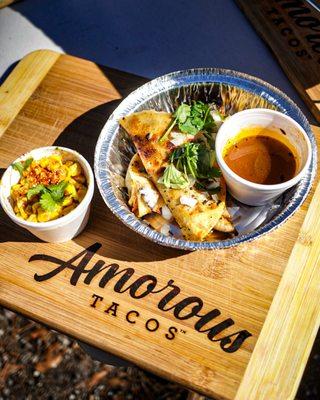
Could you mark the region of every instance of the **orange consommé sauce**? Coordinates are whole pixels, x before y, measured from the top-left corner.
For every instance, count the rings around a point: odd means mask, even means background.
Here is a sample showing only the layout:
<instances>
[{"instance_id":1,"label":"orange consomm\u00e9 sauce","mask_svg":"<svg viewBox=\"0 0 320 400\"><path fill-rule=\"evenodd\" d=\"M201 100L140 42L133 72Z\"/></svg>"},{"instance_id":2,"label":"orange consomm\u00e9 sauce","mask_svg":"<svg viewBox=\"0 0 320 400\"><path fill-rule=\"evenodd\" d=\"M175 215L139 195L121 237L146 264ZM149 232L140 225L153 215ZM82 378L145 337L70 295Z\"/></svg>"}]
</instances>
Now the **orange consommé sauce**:
<instances>
[{"instance_id":1,"label":"orange consomm\u00e9 sauce","mask_svg":"<svg viewBox=\"0 0 320 400\"><path fill-rule=\"evenodd\" d=\"M260 184L278 184L289 180L293 178L297 171L297 158L294 153L294 149L288 140L284 131L279 131L261 127L249 127L241 130L237 136L227 143L223 153L224 160L231 170L241 177L249 181Z\"/></svg>"}]
</instances>

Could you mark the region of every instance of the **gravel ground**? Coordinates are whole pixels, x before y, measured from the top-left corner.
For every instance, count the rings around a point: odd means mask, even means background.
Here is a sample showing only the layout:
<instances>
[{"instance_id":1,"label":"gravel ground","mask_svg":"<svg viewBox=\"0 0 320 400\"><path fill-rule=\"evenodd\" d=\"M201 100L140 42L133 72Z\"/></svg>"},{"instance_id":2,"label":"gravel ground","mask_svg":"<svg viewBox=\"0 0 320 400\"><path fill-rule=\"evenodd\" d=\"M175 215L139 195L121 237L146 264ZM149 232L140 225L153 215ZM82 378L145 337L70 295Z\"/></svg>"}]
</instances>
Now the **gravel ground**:
<instances>
[{"instance_id":1,"label":"gravel ground","mask_svg":"<svg viewBox=\"0 0 320 400\"><path fill-rule=\"evenodd\" d=\"M0 309L0 400L79 400L83 399L96 400L104 399L121 400L187 400L187 391L175 384L163 380L137 368L114 368L93 360L82 350L76 342L61 334L55 332L5 309ZM297 396L300 400L320 400L320 336L319 334Z\"/></svg>"},{"instance_id":2,"label":"gravel ground","mask_svg":"<svg viewBox=\"0 0 320 400\"><path fill-rule=\"evenodd\" d=\"M137 368L114 368L93 360L82 350L76 342L63 335L57 333L7 310L0 309L0 400L63 400L67 399L74 400L86 399L93 400L107 399L118 400L145 400L149 399L170 400L185 400L188 393L182 388L158 378Z\"/></svg>"}]
</instances>

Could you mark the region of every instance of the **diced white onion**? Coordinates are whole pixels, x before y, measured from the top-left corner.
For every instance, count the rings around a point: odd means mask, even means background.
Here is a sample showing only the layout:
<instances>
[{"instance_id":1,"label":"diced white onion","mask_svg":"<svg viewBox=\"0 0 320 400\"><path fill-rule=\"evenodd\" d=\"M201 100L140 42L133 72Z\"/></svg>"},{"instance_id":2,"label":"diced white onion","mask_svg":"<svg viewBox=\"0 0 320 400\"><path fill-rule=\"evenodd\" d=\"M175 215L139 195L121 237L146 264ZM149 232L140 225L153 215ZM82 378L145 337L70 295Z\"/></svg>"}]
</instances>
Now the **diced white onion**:
<instances>
[{"instance_id":1,"label":"diced white onion","mask_svg":"<svg viewBox=\"0 0 320 400\"><path fill-rule=\"evenodd\" d=\"M210 198L209 194L207 193L209 192L200 192L198 193L198 197L197 197L199 202L203 202L209 200Z\"/></svg>"},{"instance_id":2,"label":"diced white onion","mask_svg":"<svg viewBox=\"0 0 320 400\"><path fill-rule=\"evenodd\" d=\"M211 113L212 117L215 122L216 128L217 126L218 130L223 123L224 122L220 115L217 111L211 111Z\"/></svg>"},{"instance_id":3,"label":"diced white onion","mask_svg":"<svg viewBox=\"0 0 320 400\"><path fill-rule=\"evenodd\" d=\"M184 195L180 197L180 203L183 205L185 205L192 208L193 207L196 205L197 201L197 199L187 196L184 196Z\"/></svg>"},{"instance_id":4,"label":"diced white onion","mask_svg":"<svg viewBox=\"0 0 320 400\"><path fill-rule=\"evenodd\" d=\"M214 202L218 203L219 199L217 194L212 194L211 197Z\"/></svg>"},{"instance_id":5,"label":"diced white onion","mask_svg":"<svg viewBox=\"0 0 320 400\"><path fill-rule=\"evenodd\" d=\"M180 146L186 142L187 142L190 136L194 137L192 135L188 135L180 132L173 131L172 130L170 134L171 138L170 142L176 146Z\"/></svg>"},{"instance_id":6,"label":"diced white onion","mask_svg":"<svg viewBox=\"0 0 320 400\"><path fill-rule=\"evenodd\" d=\"M219 121L223 121L222 120L220 113L214 110L213 110L210 112L212 117L215 122Z\"/></svg>"},{"instance_id":7,"label":"diced white onion","mask_svg":"<svg viewBox=\"0 0 320 400\"><path fill-rule=\"evenodd\" d=\"M150 188L143 188L145 189L140 189L140 192L148 206L152 209L155 207L159 198L159 194L154 190Z\"/></svg>"},{"instance_id":8,"label":"diced white onion","mask_svg":"<svg viewBox=\"0 0 320 400\"><path fill-rule=\"evenodd\" d=\"M215 189L219 187L220 185L220 178L216 178L206 187L209 189Z\"/></svg>"},{"instance_id":9,"label":"diced white onion","mask_svg":"<svg viewBox=\"0 0 320 400\"><path fill-rule=\"evenodd\" d=\"M165 235L169 235L170 227L170 225L168 224L164 224L161 228L160 232Z\"/></svg>"},{"instance_id":10,"label":"diced white onion","mask_svg":"<svg viewBox=\"0 0 320 400\"><path fill-rule=\"evenodd\" d=\"M167 220L169 221L172 217L172 214L169 208L165 205L162 208L161 213L162 211L162 216Z\"/></svg>"}]
</instances>

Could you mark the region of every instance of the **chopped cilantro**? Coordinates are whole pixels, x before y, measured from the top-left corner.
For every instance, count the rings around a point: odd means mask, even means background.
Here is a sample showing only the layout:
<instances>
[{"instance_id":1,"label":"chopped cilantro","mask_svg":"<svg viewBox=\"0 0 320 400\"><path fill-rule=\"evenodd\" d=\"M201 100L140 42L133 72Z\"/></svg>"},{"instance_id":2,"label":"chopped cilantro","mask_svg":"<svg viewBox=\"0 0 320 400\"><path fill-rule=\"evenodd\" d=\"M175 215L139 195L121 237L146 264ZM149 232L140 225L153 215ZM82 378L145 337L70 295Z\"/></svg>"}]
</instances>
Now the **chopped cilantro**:
<instances>
[{"instance_id":1,"label":"chopped cilantro","mask_svg":"<svg viewBox=\"0 0 320 400\"><path fill-rule=\"evenodd\" d=\"M163 142L167 137L175 125L179 125L178 126L181 132L192 135L196 135L199 131L204 130L208 131L212 129L215 124L211 114L209 106L200 101L194 101L190 106L184 103L179 106L173 115L174 119L166 131L163 135L159 140L159 142Z\"/></svg>"},{"instance_id":2,"label":"chopped cilantro","mask_svg":"<svg viewBox=\"0 0 320 400\"><path fill-rule=\"evenodd\" d=\"M40 198L40 204L42 208L46 211L50 212L54 211L57 205L57 203L52 197L49 191L44 193L43 192Z\"/></svg>"},{"instance_id":3,"label":"chopped cilantro","mask_svg":"<svg viewBox=\"0 0 320 400\"><path fill-rule=\"evenodd\" d=\"M44 185L40 184L28 190L27 195L28 199L36 195L40 195L40 203L42 208L46 211L53 211L58 204L62 201L64 196L64 192L68 184L68 181L62 181L58 184L45 187Z\"/></svg>"},{"instance_id":4,"label":"chopped cilantro","mask_svg":"<svg viewBox=\"0 0 320 400\"><path fill-rule=\"evenodd\" d=\"M12 164L13 169L17 170L20 174L21 176L24 170L23 164L21 162L17 162Z\"/></svg>"},{"instance_id":5,"label":"chopped cilantro","mask_svg":"<svg viewBox=\"0 0 320 400\"><path fill-rule=\"evenodd\" d=\"M31 164L33 160L33 158L28 158L28 159L24 161L24 170L28 168Z\"/></svg>"},{"instance_id":6,"label":"chopped cilantro","mask_svg":"<svg viewBox=\"0 0 320 400\"><path fill-rule=\"evenodd\" d=\"M174 114L174 116L180 123L184 123L190 117L191 111L191 106L184 103L177 108L177 109Z\"/></svg>"},{"instance_id":7,"label":"chopped cilantro","mask_svg":"<svg viewBox=\"0 0 320 400\"><path fill-rule=\"evenodd\" d=\"M33 158L29 158L23 162L17 162L12 164L12 167L19 172L22 177L22 175L23 171L29 167L33 160Z\"/></svg>"},{"instance_id":8,"label":"chopped cilantro","mask_svg":"<svg viewBox=\"0 0 320 400\"><path fill-rule=\"evenodd\" d=\"M27 193L27 199L29 200L34 196L40 194L41 192L45 192L45 188L44 185L40 184L36 186L29 189Z\"/></svg>"},{"instance_id":9,"label":"chopped cilantro","mask_svg":"<svg viewBox=\"0 0 320 400\"><path fill-rule=\"evenodd\" d=\"M196 178L197 176L198 152L200 144L196 143L187 143L183 146L179 147L175 149L171 155L170 159L171 163L174 163L177 169L184 172L186 175L190 175Z\"/></svg>"},{"instance_id":10,"label":"chopped cilantro","mask_svg":"<svg viewBox=\"0 0 320 400\"><path fill-rule=\"evenodd\" d=\"M48 187L48 189L50 192L51 196L55 202L61 201L64 196L64 191L66 188L68 184L69 183L65 181L61 181L60 183L56 185L52 185Z\"/></svg>"},{"instance_id":11,"label":"chopped cilantro","mask_svg":"<svg viewBox=\"0 0 320 400\"><path fill-rule=\"evenodd\" d=\"M222 176L219 169L213 166L215 163L215 151L209 148L203 143L187 143L175 149L171 155L170 162L173 163L178 170L185 173L187 175L191 175L197 179L208 179Z\"/></svg>"},{"instance_id":12,"label":"chopped cilantro","mask_svg":"<svg viewBox=\"0 0 320 400\"><path fill-rule=\"evenodd\" d=\"M193 101L191 105L183 103L178 107L173 115L174 119L164 134L159 140L160 143L165 140L176 124L180 131L186 134L194 136L200 132L197 142L188 142L174 149L169 160L169 164L165 170L163 175L158 182L163 183L167 188L180 189L195 184L195 187L202 190L206 190L211 194L219 192L220 188L207 189L208 180L222 176L220 169L214 166L216 163L214 146L215 147L213 132L215 127L215 123L210 111L209 106L200 101Z\"/></svg>"}]
</instances>

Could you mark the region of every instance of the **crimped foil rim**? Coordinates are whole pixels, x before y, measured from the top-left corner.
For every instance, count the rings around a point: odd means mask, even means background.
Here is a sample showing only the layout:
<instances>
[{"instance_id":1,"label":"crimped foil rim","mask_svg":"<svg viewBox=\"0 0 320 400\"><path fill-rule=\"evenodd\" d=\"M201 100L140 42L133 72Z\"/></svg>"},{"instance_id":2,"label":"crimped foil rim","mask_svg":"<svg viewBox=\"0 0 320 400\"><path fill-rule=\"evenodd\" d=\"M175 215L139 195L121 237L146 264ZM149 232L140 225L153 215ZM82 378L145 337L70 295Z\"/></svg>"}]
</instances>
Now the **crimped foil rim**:
<instances>
[{"instance_id":1,"label":"crimped foil rim","mask_svg":"<svg viewBox=\"0 0 320 400\"><path fill-rule=\"evenodd\" d=\"M249 242L270 232L284 223L301 205L309 192L316 173L317 151L316 141L308 121L296 104L286 95L278 89L258 78L242 73L231 70L216 68L196 68L171 73L152 80L138 88L126 97L109 117L101 132L96 145L94 167L97 184L102 197L109 208L123 223L144 237L162 245L183 250L203 250L222 249L232 247L242 243ZM243 234L230 239L216 242L196 242L179 239L159 233L139 220L125 205L120 202L114 192L111 182L111 176L106 166L113 140L118 131L118 120L129 113L133 112L143 103L154 96L172 89L193 84L206 84L209 83L220 83L238 87L258 95L277 106L281 111L290 116L303 126L311 142L312 148L312 159L306 175L298 186L298 190L288 204L275 218L265 225L247 234Z\"/></svg>"}]
</instances>

